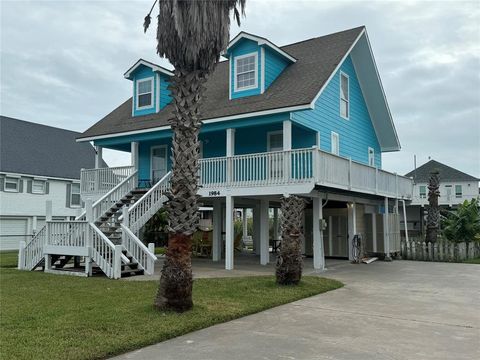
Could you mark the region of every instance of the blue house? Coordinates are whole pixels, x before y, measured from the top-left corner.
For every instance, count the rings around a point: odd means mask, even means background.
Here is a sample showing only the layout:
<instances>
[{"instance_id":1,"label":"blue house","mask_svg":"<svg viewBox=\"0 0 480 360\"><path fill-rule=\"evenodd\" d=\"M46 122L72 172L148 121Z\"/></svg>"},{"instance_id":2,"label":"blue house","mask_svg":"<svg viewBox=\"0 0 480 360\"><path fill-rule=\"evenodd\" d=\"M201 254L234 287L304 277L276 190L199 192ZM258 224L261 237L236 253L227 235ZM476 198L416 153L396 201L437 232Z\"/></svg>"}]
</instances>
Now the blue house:
<instances>
[{"instance_id":1,"label":"blue house","mask_svg":"<svg viewBox=\"0 0 480 360\"><path fill-rule=\"evenodd\" d=\"M412 196L412 180L382 170L382 152L400 151L400 144L375 62L365 27L348 30L279 47L264 37L242 32L232 39L224 53L225 61L220 62L208 81L201 113L203 124L200 135L201 147L199 177L201 202L213 209L213 228L212 257L215 262L224 258L226 269L234 269L233 209L252 209L254 220L253 247L262 264L270 262L269 216L271 208L276 225L281 196L288 194L301 195L309 201L305 214L305 254L313 256L315 269L323 269L325 256L354 258L352 239L360 235L369 251L387 256L399 250L399 202L404 205ZM99 164L103 148L131 152L131 165L120 168L82 170L82 195L84 200L93 202L93 209L78 221L96 224L93 235L102 240L121 232L122 241L113 244L146 271L149 254L137 236L141 228L155 212L162 207L169 182L172 133L169 126L173 105L168 85L173 73L169 70L140 58L123 76L133 84L133 96L84 132L77 141L95 143ZM136 193L135 204L128 206L119 203L122 197ZM143 253L143 264L134 254ZM275 226L273 240L277 241L278 233ZM99 254L99 262L106 257Z\"/></svg>"}]
</instances>

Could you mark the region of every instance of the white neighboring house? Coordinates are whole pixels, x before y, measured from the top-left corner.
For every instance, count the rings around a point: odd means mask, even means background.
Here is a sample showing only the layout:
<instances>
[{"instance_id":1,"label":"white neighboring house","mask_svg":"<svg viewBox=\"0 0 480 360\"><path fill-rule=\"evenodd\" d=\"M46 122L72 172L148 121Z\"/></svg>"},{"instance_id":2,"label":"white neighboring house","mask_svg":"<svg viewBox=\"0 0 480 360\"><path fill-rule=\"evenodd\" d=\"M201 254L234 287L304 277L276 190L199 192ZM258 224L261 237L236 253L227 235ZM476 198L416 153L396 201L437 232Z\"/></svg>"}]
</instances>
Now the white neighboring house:
<instances>
[{"instance_id":1,"label":"white neighboring house","mask_svg":"<svg viewBox=\"0 0 480 360\"><path fill-rule=\"evenodd\" d=\"M404 176L414 178L414 187L412 200L410 204L407 208L407 216L408 230L418 234L424 232L424 226L426 212L425 207L428 203L428 184L431 173L436 170L439 172L440 186L440 190L439 205L444 208L454 208L466 200L470 200L479 196L479 183L480 179L453 168L434 160L431 160L414 170Z\"/></svg>"},{"instance_id":2,"label":"white neighboring house","mask_svg":"<svg viewBox=\"0 0 480 360\"><path fill-rule=\"evenodd\" d=\"M27 241L45 224L46 200L52 200L52 220L70 220L75 218L81 210L82 206L80 195L80 173L82 168L89 168L95 165L95 149L88 143L77 143L75 139L79 133L2 116L0 116L0 250L13 250L18 249L20 241Z\"/></svg>"}]
</instances>

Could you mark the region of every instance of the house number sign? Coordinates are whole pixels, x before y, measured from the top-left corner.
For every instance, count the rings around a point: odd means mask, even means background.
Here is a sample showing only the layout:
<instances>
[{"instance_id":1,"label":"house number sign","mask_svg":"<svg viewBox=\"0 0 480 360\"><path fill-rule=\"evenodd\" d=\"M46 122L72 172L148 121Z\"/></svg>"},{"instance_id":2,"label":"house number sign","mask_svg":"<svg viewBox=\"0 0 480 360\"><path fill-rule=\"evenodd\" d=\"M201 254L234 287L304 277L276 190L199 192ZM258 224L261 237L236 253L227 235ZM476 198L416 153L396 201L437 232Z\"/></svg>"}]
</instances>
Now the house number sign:
<instances>
[{"instance_id":1,"label":"house number sign","mask_svg":"<svg viewBox=\"0 0 480 360\"><path fill-rule=\"evenodd\" d=\"M220 196L220 191L209 191L209 196Z\"/></svg>"}]
</instances>

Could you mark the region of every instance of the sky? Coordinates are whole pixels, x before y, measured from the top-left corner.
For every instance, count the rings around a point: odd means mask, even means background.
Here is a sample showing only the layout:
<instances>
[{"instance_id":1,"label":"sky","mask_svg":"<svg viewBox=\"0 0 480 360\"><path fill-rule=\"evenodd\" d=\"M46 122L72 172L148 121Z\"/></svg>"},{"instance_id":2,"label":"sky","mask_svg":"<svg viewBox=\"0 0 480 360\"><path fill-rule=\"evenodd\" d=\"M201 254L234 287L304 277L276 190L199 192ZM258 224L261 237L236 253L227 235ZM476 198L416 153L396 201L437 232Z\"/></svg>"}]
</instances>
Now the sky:
<instances>
[{"instance_id":1,"label":"sky","mask_svg":"<svg viewBox=\"0 0 480 360\"><path fill-rule=\"evenodd\" d=\"M387 98L402 147L402 151L383 154L383 169L403 174L413 169L415 154L418 167L431 158L480 178L480 2L374 1L273 1L247 0L246 15L240 27L232 22L231 38L242 30L262 36L280 46L362 25L366 26ZM123 78L123 74L139 57L170 68L168 61L156 55L155 22L147 34L143 34L143 19L154 0L122 1L67 0L47 1L0 0L0 114L7 116L82 132L106 115L131 96L131 82ZM130 158L126 154L106 151L104 157L110 166L127 164Z\"/></svg>"}]
</instances>

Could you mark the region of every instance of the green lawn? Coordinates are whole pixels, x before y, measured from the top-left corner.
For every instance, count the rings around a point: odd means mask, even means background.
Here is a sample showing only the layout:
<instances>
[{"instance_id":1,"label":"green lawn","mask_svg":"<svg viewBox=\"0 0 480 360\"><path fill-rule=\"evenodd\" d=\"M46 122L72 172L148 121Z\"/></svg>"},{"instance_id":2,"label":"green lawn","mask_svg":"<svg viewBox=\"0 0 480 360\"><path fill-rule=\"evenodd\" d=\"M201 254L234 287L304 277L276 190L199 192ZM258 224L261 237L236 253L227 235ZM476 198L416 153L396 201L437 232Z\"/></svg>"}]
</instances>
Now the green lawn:
<instances>
[{"instance_id":1,"label":"green lawn","mask_svg":"<svg viewBox=\"0 0 480 360\"><path fill-rule=\"evenodd\" d=\"M480 257L476 258L470 259L464 261L464 263L475 264L480 264Z\"/></svg>"},{"instance_id":2,"label":"green lawn","mask_svg":"<svg viewBox=\"0 0 480 360\"><path fill-rule=\"evenodd\" d=\"M304 277L300 285L296 287L282 287L275 285L273 276L241 278L199 279L194 281L194 309L183 314L155 312L151 305L157 286L156 280L143 282L73 277L15 270L16 253L0 253L0 343L2 359L92 359L103 358L135 349L216 324L257 312L279 305L341 287L341 282L317 277Z\"/></svg>"}]
</instances>

